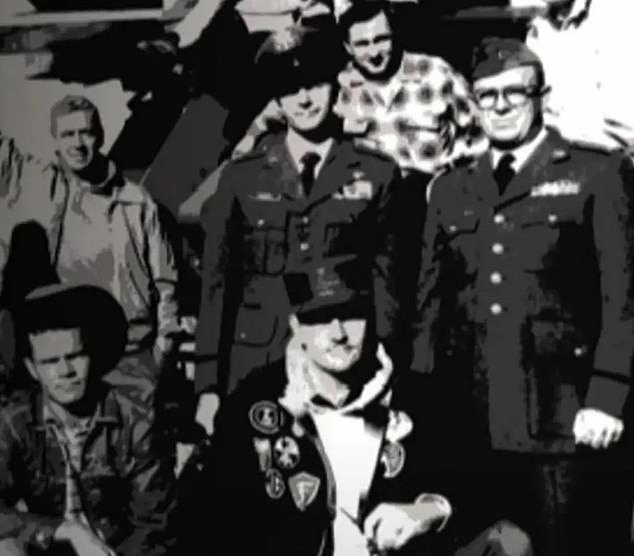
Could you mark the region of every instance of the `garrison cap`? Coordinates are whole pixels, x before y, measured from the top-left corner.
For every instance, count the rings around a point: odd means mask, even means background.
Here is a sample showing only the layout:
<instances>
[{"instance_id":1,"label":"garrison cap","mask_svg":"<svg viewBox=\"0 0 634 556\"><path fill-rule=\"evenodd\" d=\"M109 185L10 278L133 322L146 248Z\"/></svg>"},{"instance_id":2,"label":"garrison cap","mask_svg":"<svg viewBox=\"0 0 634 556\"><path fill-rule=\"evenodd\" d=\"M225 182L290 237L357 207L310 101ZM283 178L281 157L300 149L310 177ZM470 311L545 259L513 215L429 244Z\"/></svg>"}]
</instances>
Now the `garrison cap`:
<instances>
[{"instance_id":1,"label":"garrison cap","mask_svg":"<svg viewBox=\"0 0 634 556\"><path fill-rule=\"evenodd\" d=\"M542 63L538 56L521 41L517 39L509 38L489 37L484 39L474 50L472 60L472 70L471 75L473 81L519 67L528 66L533 66L543 69Z\"/></svg>"},{"instance_id":2,"label":"garrison cap","mask_svg":"<svg viewBox=\"0 0 634 556\"><path fill-rule=\"evenodd\" d=\"M300 87L314 85L321 83L334 83L340 70L342 69L344 58L341 43L328 31L300 25L295 25L271 34L263 43L256 56L256 66L260 75L265 76L273 95L284 94L295 91Z\"/></svg>"},{"instance_id":3,"label":"garrison cap","mask_svg":"<svg viewBox=\"0 0 634 556\"><path fill-rule=\"evenodd\" d=\"M345 256L322 259L284 276L284 281L290 302L301 322L328 322L335 318L347 318L367 316L372 308L372 270L360 263L358 257Z\"/></svg>"}]
</instances>

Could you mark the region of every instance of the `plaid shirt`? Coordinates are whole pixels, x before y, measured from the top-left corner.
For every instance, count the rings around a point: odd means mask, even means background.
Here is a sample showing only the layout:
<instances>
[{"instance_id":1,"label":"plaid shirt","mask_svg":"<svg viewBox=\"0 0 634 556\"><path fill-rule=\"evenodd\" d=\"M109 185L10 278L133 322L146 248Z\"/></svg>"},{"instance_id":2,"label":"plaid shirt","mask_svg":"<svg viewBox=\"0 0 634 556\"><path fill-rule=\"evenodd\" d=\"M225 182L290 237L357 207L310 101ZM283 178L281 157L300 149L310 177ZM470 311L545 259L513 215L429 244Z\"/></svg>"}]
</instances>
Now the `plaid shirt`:
<instances>
[{"instance_id":1,"label":"plaid shirt","mask_svg":"<svg viewBox=\"0 0 634 556\"><path fill-rule=\"evenodd\" d=\"M477 120L477 110L472 100L466 80L441 58L432 56L405 52L400 68L387 84L379 84L366 80L352 62L339 74L340 94L334 110L343 118L345 131L359 137L359 141L370 147L392 156L401 168L433 174L460 158L473 156L482 153L486 147L486 141Z\"/></svg>"}]
</instances>

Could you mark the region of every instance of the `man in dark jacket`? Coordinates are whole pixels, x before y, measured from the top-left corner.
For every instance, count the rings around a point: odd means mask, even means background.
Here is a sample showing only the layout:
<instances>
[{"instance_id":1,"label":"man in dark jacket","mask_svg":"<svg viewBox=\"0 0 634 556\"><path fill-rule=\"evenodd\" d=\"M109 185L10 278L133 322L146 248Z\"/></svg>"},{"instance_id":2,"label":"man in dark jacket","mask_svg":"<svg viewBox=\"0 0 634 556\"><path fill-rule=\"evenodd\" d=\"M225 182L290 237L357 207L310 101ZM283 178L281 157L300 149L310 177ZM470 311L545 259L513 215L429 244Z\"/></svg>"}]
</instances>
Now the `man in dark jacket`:
<instances>
[{"instance_id":1,"label":"man in dark jacket","mask_svg":"<svg viewBox=\"0 0 634 556\"><path fill-rule=\"evenodd\" d=\"M197 500L188 515L198 515L196 544L201 554L303 556L331 555L354 556L387 553L445 555L530 554L530 543L526 535L509 523L495 523L488 519L492 497L478 495L466 459L471 457L471 439L459 417L460 400L445 390L435 376L399 373L374 332L370 274L349 257L322 260L284 277L294 312L289 319L293 334L284 358L252 373L221 406L210 450L197 463L205 469L195 485Z\"/></svg>"},{"instance_id":2,"label":"man in dark jacket","mask_svg":"<svg viewBox=\"0 0 634 556\"><path fill-rule=\"evenodd\" d=\"M393 190L398 174L395 164L386 158L338 139L337 122L331 112L338 66L336 60L337 48L332 46L331 36L294 27L287 36L275 35L263 50L261 64L266 68L289 122L285 134L265 138L254 152L228 165L221 178L217 192L208 201L204 218L206 237L203 264L203 289L197 337L198 368L195 376L198 393L231 391L252 369L282 356L288 333L289 304L281 277L283 273L301 264L327 256L350 254L370 262L375 277L378 330L382 340L393 335L396 306L393 284L390 214L393 210Z\"/></svg>"},{"instance_id":3,"label":"man in dark jacket","mask_svg":"<svg viewBox=\"0 0 634 556\"><path fill-rule=\"evenodd\" d=\"M150 410L125 397L99 380L104 373L112 369L123 350L126 339L125 315L116 301L105 291L92 286L51 285L39 288L28 296L17 321L28 353L24 364L41 388L30 399L6 408L0 414L0 553L94 556L155 556L175 554L174 534L169 520L173 497L173 474L167 459L158 456Z\"/></svg>"},{"instance_id":4,"label":"man in dark jacket","mask_svg":"<svg viewBox=\"0 0 634 556\"><path fill-rule=\"evenodd\" d=\"M482 123L491 143L490 151L473 165L449 172L433 183L420 286L420 315L414 368L435 371L452 377L472 395L477 419L487 431L501 485L515 497L516 520L532 535L538 555L616 555L628 550L628 521L631 510L627 477L618 464L624 422L623 414L634 356L634 283L632 230L634 226L634 174L631 162L618 154L567 142L543 125L542 98L547 89L540 60L518 40L488 39L476 53L473 74L475 97L482 111Z\"/></svg>"}]
</instances>

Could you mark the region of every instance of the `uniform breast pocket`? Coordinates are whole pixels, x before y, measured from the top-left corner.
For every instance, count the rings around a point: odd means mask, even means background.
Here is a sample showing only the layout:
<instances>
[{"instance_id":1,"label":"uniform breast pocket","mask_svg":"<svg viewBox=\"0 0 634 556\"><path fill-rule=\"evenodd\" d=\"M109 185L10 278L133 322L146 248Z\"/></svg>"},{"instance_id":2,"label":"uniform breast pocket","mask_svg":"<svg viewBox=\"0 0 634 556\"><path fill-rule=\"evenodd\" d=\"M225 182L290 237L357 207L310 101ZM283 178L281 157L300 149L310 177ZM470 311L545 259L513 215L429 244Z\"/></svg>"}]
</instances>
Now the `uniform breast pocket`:
<instances>
[{"instance_id":1,"label":"uniform breast pocket","mask_svg":"<svg viewBox=\"0 0 634 556\"><path fill-rule=\"evenodd\" d=\"M366 224L369 214L365 209L369 202L362 200L338 200L329 209L324 230L323 250L325 254L329 256L354 252L358 252L361 247L372 241L371 233L376 229L376 219L372 228Z\"/></svg>"},{"instance_id":2,"label":"uniform breast pocket","mask_svg":"<svg viewBox=\"0 0 634 556\"><path fill-rule=\"evenodd\" d=\"M534 205L528 207L524 213L519 217L520 225L520 230L518 250L524 268L528 270L541 270L549 268L560 259L561 246L566 243L566 238L575 235L579 226L579 219L574 207L568 207L559 205L547 206Z\"/></svg>"},{"instance_id":3,"label":"uniform breast pocket","mask_svg":"<svg viewBox=\"0 0 634 556\"><path fill-rule=\"evenodd\" d=\"M477 232L479 225L479 219L475 212L469 211L465 211L462 213L448 216L443 222L442 225L447 237L448 254L451 259L452 266L459 272L473 273L476 272L477 260Z\"/></svg>"},{"instance_id":4,"label":"uniform breast pocket","mask_svg":"<svg viewBox=\"0 0 634 556\"><path fill-rule=\"evenodd\" d=\"M247 227L244 239L248 249L252 265L247 263L248 268L252 266L258 274L277 275L283 272L287 255L287 240L285 215L275 215L275 217L259 217Z\"/></svg>"},{"instance_id":5,"label":"uniform breast pocket","mask_svg":"<svg viewBox=\"0 0 634 556\"><path fill-rule=\"evenodd\" d=\"M588 344L581 333L572 323L560 321L532 320L529 324L529 338L526 352L526 377L528 422L531 436L541 440L571 437L573 424L576 413L579 408L591 370L592 358Z\"/></svg>"}]
</instances>

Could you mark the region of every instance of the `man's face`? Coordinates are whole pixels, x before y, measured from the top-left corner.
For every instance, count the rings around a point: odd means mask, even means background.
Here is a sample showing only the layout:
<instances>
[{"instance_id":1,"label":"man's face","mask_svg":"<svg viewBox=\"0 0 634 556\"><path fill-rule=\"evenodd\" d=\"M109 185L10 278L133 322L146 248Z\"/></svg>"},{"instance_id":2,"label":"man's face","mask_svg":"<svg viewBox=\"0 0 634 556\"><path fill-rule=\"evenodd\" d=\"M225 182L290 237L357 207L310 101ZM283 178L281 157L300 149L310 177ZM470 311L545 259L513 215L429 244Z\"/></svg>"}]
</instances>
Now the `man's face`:
<instances>
[{"instance_id":1,"label":"man's face","mask_svg":"<svg viewBox=\"0 0 634 556\"><path fill-rule=\"evenodd\" d=\"M299 336L301 341L305 346L306 355L320 368L328 372L335 374L343 373L350 369L361 357L366 333L367 320L362 318L356 318L343 320L335 319L327 323L311 324L298 324L294 333Z\"/></svg>"},{"instance_id":2,"label":"man's face","mask_svg":"<svg viewBox=\"0 0 634 556\"><path fill-rule=\"evenodd\" d=\"M531 66L525 66L511 69L496 75L477 80L474 84L474 93L482 114L481 120L484 131L493 144L509 148L513 148L524 143L534 130L541 125L542 99L538 89L538 77L537 70Z\"/></svg>"},{"instance_id":3,"label":"man's face","mask_svg":"<svg viewBox=\"0 0 634 556\"><path fill-rule=\"evenodd\" d=\"M392 31L387 17L383 12L368 21L356 23L349 28L348 40L345 46L356 65L365 73L370 76L379 76L386 72L391 60L393 51L393 44Z\"/></svg>"},{"instance_id":4,"label":"man's face","mask_svg":"<svg viewBox=\"0 0 634 556\"><path fill-rule=\"evenodd\" d=\"M332 101L332 85L328 83L317 84L317 85L301 87L299 90L282 96L279 100L282 109L286 117L290 127L300 132L307 132L317 129L326 119L330 112Z\"/></svg>"},{"instance_id":5,"label":"man's face","mask_svg":"<svg viewBox=\"0 0 634 556\"><path fill-rule=\"evenodd\" d=\"M88 168L94 160L99 148L98 141L98 136L91 121L90 114L81 110L57 117L55 138L59 154L70 169L76 172L80 172Z\"/></svg>"},{"instance_id":6,"label":"man's face","mask_svg":"<svg viewBox=\"0 0 634 556\"><path fill-rule=\"evenodd\" d=\"M32 358L26 360L27 367L34 378L40 383L45 394L54 401L63 406L69 406L75 404L83 399L87 390L90 361L90 356L85 352L80 329L54 330L30 335Z\"/></svg>"}]
</instances>

